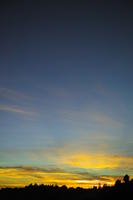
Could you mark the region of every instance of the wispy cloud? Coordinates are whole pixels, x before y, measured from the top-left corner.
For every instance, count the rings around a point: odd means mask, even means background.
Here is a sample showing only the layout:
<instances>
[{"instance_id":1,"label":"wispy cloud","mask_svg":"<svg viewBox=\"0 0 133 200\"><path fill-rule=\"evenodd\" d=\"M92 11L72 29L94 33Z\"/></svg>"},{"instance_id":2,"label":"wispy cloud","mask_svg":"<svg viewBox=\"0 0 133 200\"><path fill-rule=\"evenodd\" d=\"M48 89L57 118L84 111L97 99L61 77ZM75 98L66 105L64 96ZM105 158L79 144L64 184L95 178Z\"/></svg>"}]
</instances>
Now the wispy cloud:
<instances>
[{"instance_id":1,"label":"wispy cloud","mask_svg":"<svg viewBox=\"0 0 133 200\"><path fill-rule=\"evenodd\" d=\"M98 124L104 125L105 126L118 127L122 127L123 125L123 124L119 122L120 121L114 119L110 116L104 113L103 113L93 112L95 113L91 113L91 117L92 121L93 121Z\"/></svg>"},{"instance_id":2,"label":"wispy cloud","mask_svg":"<svg viewBox=\"0 0 133 200\"><path fill-rule=\"evenodd\" d=\"M65 164L70 167L77 167L87 169L100 170L109 169L113 171L113 170L122 171L119 169L127 170L131 172L132 167L133 163L133 157L131 156L126 156L114 155L110 155L105 153L103 154L98 153L93 154L81 153L75 154L77 153L71 155L67 155L63 157L61 157L60 162L61 163ZM133 174L133 169L132 172Z\"/></svg>"},{"instance_id":3,"label":"wispy cloud","mask_svg":"<svg viewBox=\"0 0 133 200\"><path fill-rule=\"evenodd\" d=\"M3 87L0 87L0 97L6 99L13 101L20 101L30 99L30 97L29 96L24 94L24 93L11 89Z\"/></svg>"},{"instance_id":4,"label":"wispy cloud","mask_svg":"<svg viewBox=\"0 0 133 200\"><path fill-rule=\"evenodd\" d=\"M10 105L0 104L0 111L8 112L15 113L22 115L34 116L36 114L34 112L26 110L26 109L18 107L19 106L14 106Z\"/></svg>"},{"instance_id":5,"label":"wispy cloud","mask_svg":"<svg viewBox=\"0 0 133 200\"><path fill-rule=\"evenodd\" d=\"M15 89L11 89L4 87L0 87L0 94L1 102L5 102L4 103L0 103L0 111L8 112L13 113L19 114L22 115L31 116L35 116L36 114L36 112L35 112L30 109L29 108L29 103L31 103L31 99L32 99L30 96L26 95L23 93L19 91L13 90ZM30 106L31 108L31 105Z\"/></svg>"},{"instance_id":6,"label":"wispy cloud","mask_svg":"<svg viewBox=\"0 0 133 200\"><path fill-rule=\"evenodd\" d=\"M100 126L116 128L120 128L124 125L117 119L114 119L113 116L111 116L108 114L104 112L100 112L91 110L86 111L82 110L81 111L77 110L63 110L65 111L61 111L60 113L63 119L67 122L71 123L84 124L89 124L99 126L100 124Z\"/></svg>"}]
</instances>

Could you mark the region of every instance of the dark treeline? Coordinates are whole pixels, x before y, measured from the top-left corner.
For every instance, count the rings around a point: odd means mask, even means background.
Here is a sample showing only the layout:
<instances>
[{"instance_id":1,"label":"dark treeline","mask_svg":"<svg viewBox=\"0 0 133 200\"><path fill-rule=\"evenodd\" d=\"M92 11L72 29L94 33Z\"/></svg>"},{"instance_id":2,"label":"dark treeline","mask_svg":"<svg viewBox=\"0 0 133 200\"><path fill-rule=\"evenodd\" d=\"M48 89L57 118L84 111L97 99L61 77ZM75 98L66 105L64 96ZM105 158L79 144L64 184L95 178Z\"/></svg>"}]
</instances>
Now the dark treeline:
<instances>
[{"instance_id":1,"label":"dark treeline","mask_svg":"<svg viewBox=\"0 0 133 200\"><path fill-rule=\"evenodd\" d=\"M33 184L35 185L30 184L29 186L25 186L24 188L4 188L0 189L0 199L40 199L49 200L54 199L65 200L69 199L82 200L93 199L91 200L100 199L127 199L129 196L131 200L133 196L133 178L131 181L128 175L124 175L123 181L118 180L116 181L114 186L109 186L105 185L102 187L95 187L91 189L75 188L68 188L65 186L60 187L52 185L51 186L45 185L41 185Z\"/></svg>"}]
</instances>

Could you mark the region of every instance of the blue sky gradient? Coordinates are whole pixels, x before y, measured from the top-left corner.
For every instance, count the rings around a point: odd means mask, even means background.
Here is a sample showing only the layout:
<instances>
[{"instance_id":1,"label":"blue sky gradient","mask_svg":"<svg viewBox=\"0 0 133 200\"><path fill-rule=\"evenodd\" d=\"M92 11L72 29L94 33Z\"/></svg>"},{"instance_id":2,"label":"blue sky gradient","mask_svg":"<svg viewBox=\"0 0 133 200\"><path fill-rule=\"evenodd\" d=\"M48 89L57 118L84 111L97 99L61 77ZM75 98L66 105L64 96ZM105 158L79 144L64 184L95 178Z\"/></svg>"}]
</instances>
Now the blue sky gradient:
<instances>
[{"instance_id":1,"label":"blue sky gradient","mask_svg":"<svg viewBox=\"0 0 133 200\"><path fill-rule=\"evenodd\" d=\"M20 3L16 1L16 3L2 4L0 10L0 25L1 29L0 38L0 126L0 164L1 170L8 170L8 167L29 166L46 167L49 169L57 167L70 171L86 171L90 173L107 176L120 176L126 173L133 175L132 165L133 163L133 129L132 125L133 121L133 91L132 93L133 81L132 77L133 71L133 45L132 6L130 2L110 1L107 3L99 3L96 1L53 3L43 2L35 3L32 1L24 1ZM1 180L0 185L8 185L8 181ZM19 184L18 178L13 183ZM26 180L23 184L30 183ZM85 160L89 159L89 163Z\"/></svg>"}]
</instances>

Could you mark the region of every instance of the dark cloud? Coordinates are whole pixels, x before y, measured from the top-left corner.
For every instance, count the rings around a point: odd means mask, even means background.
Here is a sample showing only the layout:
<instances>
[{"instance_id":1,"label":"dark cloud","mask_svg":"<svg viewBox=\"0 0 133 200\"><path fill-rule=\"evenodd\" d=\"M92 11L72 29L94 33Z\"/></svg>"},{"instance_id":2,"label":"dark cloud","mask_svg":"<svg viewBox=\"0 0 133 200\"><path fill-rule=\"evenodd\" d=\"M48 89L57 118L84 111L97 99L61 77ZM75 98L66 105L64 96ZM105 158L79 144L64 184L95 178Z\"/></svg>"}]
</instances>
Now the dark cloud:
<instances>
[{"instance_id":1,"label":"dark cloud","mask_svg":"<svg viewBox=\"0 0 133 200\"><path fill-rule=\"evenodd\" d=\"M58 168L45 168L30 166L4 166L6 167L1 166L0 169L17 169L25 171L36 172L40 171L39 172L54 173L62 173L67 172L65 170Z\"/></svg>"}]
</instances>

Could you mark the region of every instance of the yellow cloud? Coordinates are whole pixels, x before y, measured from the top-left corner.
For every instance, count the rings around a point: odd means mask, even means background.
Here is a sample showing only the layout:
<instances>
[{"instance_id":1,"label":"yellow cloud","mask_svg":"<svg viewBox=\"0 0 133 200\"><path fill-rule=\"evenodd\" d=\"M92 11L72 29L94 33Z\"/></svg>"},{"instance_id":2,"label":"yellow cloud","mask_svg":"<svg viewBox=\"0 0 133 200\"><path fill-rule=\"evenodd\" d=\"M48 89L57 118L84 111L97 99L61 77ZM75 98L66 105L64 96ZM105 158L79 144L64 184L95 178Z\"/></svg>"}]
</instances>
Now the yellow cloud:
<instances>
[{"instance_id":1,"label":"yellow cloud","mask_svg":"<svg viewBox=\"0 0 133 200\"><path fill-rule=\"evenodd\" d=\"M82 187L86 188L96 186L100 183L101 185L105 184L112 185L118 177L118 176L103 174L104 170L108 169L116 171L115 170L124 169L126 170L132 168L133 162L133 157L120 156L103 154L92 154L90 155L86 153L81 153L77 154L70 155L66 154L58 157L58 161L57 165L62 168L43 168L30 166L6 167L0 167L0 187L13 186L23 186L27 185L31 183L46 184L46 185L57 184L60 186L65 184L69 187ZM89 172L92 170L93 174Z\"/></svg>"},{"instance_id":2,"label":"yellow cloud","mask_svg":"<svg viewBox=\"0 0 133 200\"><path fill-rule=\"evenodd\" d=\"M116 178L103 177L94 176L94 177L88 174L87 173L82 175L82 171L81 173L67 171L55 170L51 170L51 171L43 169L44 168L34 168L30 167L30 169L27 167L2 167L4 168L0 168L0 186L3 187L11 186L9 187L20 186L18 187L27 185L31 183L46 184L46 185L57 184L60 186L65 185L69 187L85 187L83 188L93 187L94 185L98 185L99 183L102 185L106 183L108 183L110 185L114 183L115 179Z\"/></svg>"},{"instance_id":3,"label":"yellow cloud","mask_svg":"<svg viewBox=\"0 0 133 200\"><path fill-rule=\"evenodd\" d=\"M113 169L117 168L122 167L124 168L129 167L133 165L133 157L125 156L110 155L104 154L91 154L91 155L84 153L80 153L82 154L73 154L68 156L68 155L61 158L61 162L64 164L66 164L72 167L86 168L97 169L104 169L106 168Z\"/></svg>"}]
</instances>

